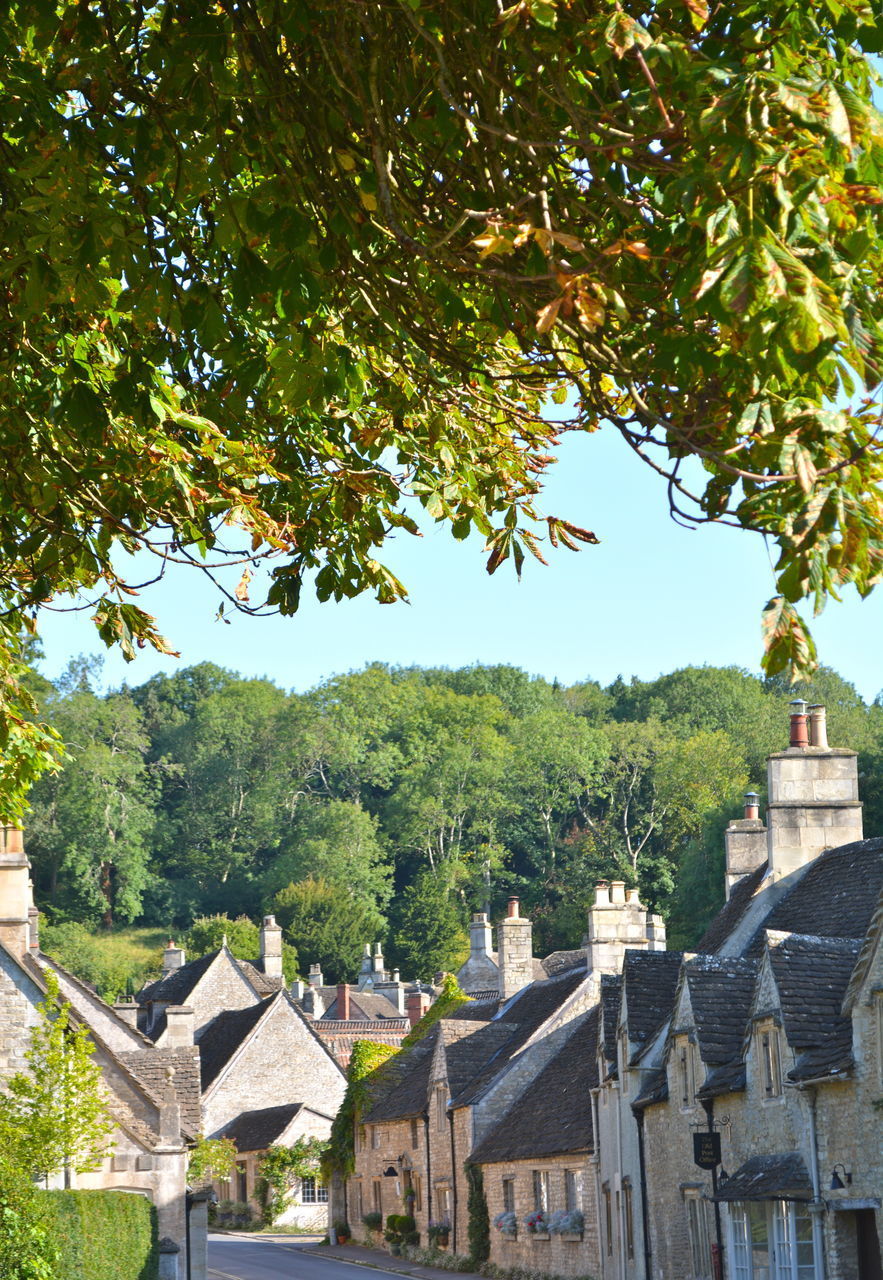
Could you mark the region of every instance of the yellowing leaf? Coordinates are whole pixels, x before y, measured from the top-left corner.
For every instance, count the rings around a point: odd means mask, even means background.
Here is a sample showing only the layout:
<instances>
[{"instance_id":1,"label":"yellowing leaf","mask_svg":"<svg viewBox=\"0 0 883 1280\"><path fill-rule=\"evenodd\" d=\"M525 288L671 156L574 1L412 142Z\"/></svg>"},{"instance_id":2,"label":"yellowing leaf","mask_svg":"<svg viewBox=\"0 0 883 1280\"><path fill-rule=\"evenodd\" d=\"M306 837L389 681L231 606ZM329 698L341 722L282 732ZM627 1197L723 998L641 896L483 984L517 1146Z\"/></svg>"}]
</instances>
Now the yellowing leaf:
<instances>
[{"instance_id":1,"label":"yellowing leaf","mask_svg":"<svg viewBox=\"0 0 883 1280\"><path fill-rule=\"evenodd\" d=\"M362 204L365 209L370 212L375 212L378 207L376 197L371 193L359 188L359 197Z\"/></svg>"},{"instance_id":2,"label":"yellowing leaf","mask_svg":"<svg viewBox=\"0 0 883 1280\"><path fill-rule=\"evenodd\" d=\"M641 241L628 241L624 239L617 239L602 252L608 256L618 255L624 252L629 252L635 256L645 260L650 259L651 255L649 248L645 242Z\"/></svg>"},{"instance_id":3,"label":"yellowing leaf","mask_svg":"<svg viewBox=\"0 0 883 1280\"><path fill-rule=\"evenodd\" d=\"M339 164L345 171L352 171L356 166L356 162L353 156L349 152L341 151L337 151L336 157Z\"/></svg>"},{"instance_id":4,"label":"yellowing leaf","mask_svg":"<svg viewBox=\"0 0 883 1280\"><path fill-rule=\"evenodd\" d=\"M557 320L558 314L565 296L561 295L539 311L537 315L536 331L541 334L547 333L553 327Z\"/></svg>"},{"instance_id":5,"label":"yellowing leaf","mask_svg":"<svg viewBox=\"0 0 883 1280\"><path fill-rule=\"evenodd\" d=\"M234 592L235 598L241 602L247 602L249 598L248 586L252 578L252 574L248 567L245 567L239 582Z\"/></svg>"},{"instance_id":6,"label":"yellowing leaf","mask_svg":"<svg viewBox=\"0 0 883 1280\"><path fill-rule=\"evenodd\" d=\"M576 308L580 324L589 332L594 332L604 324L606 313L604 306L599 300L588 293L581 291L576 298Z\"/></svg>"}]
</instances>

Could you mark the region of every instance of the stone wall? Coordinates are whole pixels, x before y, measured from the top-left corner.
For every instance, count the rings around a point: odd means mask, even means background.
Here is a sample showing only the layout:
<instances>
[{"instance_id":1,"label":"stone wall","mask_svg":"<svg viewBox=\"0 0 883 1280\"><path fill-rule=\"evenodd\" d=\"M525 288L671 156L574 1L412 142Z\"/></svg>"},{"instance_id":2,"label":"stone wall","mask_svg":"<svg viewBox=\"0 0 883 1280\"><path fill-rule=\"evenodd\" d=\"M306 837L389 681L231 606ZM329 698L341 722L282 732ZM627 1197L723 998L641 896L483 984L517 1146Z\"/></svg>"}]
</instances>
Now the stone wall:
<instances>
[{"instance_id":1,"label":"stone wall","mask_svg":"<svg viewBox=\"0 0 883 1280\"><path fill-rule=\"evenodd\" d=\"M334 1117L346 1092L344 1075L331 1056L282 995L264 1016L257 1030L234 1056L224 1071L203 1097L203 1119L205 1136L215 1137L223 1126L243 1112L296 1102L300 1102Z\"/></svg>"},{"instance_id":2,"label":"stone wall","mask_svg":"<svg viewBox=\"0 0 883 1280\"><path fill-rule=\"evenodd\" d=\"M483 1166L484 1186L491 1223L491 1261L502 1267L519 1267L556 1275L598 1277L600 1273L598 1222L593 1164L586 1152L551 1158L539 1158ZM533 1172L548 1172L550 1193L549 1212L565 1209L565 1175L568 1170L579 1175L582 1182L582 1207L585 1223L582 1239L563 1239L560 1235L542 1239L528 1233L523 1221L535 1209ZM513 1239L505 1236L493 1226L495 1217L503 1211L503 1179L511 1179L514 1183L515 1211L518 1222L517 1236Z\"/></svg>"},{"instance_id":3,"label":"stone wall","mask_svg":"<svg viewBox=\"0 0 883 1280\"><path fill-rule=\"evenodd\" d=\"M226 951L222 951L197 984L187 999L187 1006L194 1010L194 1036L198 1040L200 1033L210 1021L223 1011L241 1009L254 1005L259 998L238 967Z\"/></svg>"}]
</instances>

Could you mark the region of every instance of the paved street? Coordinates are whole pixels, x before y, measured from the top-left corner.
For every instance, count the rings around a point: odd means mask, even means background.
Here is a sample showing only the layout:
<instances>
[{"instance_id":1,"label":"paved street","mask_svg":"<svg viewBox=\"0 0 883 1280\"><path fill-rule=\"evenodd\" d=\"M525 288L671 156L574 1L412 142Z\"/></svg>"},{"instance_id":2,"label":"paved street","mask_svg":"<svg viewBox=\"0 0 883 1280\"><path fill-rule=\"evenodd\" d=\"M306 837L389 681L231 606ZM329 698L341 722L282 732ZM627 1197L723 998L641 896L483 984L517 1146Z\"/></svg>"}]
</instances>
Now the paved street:
<instances>
[{"instance_id":1,"label":"paved street","mask_svg":"<svg viewBox=\"0 0 883 1280\"><path fill-rule=\"evenodd\" d=\"M316 1248L316 1241L305 1242L292 1238L249 1238L209 1234L209 1280L359 1280L358 1272L362 1271L362 1280L401 1280L401 1272L389 1272L373 1266L367 1269L354 1262L344 1261L332 1256L316 1256L307 1251ZM449 1280L447 1273L439 1273L430 1268L408 1267L408 1273L420 1280L433 1280L441 1274L444 1280ZM359 1251L369 1256L369 1251Z\"/></svg>"}]
</instances>

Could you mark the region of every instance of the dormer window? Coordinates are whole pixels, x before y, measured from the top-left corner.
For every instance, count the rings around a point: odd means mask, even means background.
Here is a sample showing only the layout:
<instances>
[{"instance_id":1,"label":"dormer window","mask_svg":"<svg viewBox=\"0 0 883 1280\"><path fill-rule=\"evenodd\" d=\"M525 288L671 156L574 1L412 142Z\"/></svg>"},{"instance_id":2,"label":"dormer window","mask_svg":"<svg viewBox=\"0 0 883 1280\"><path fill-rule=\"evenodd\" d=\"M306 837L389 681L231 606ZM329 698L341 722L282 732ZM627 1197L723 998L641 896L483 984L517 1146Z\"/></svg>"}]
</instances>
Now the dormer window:
<instances>
[{"instance_id":1,"label":"dormer window","mask_svg":"<svg viewBox=\"0 0 883 1280\"><path fill-rule=\"evenodd\" d=\"M757 1041L762 1097L766 1099L779 1098L782 1094L782 1080L779 1041L779 1031L771 1021L760 1025L757 1032Z\"/></svg>"}]
</instances>

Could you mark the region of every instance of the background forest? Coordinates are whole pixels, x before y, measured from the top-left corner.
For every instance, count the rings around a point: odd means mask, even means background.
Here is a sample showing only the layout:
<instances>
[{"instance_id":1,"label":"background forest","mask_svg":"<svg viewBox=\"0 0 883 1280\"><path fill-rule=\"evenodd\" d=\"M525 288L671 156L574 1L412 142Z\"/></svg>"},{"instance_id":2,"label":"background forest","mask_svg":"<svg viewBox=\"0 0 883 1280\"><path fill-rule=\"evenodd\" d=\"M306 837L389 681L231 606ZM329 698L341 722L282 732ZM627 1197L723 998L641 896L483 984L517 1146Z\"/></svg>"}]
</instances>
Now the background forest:
<instances>
[{"instance_id":1,"label":"background forest","mask_svg":"<svg viewBox=\"0 0 883 1280\"><path fill-rule=\"evenodd\" d=\"M690 946L723 899L723 831L750 787L764 794L766 753L786 747L791 687L732 668L686 668L650 681L585 682L566 688L507 666L455 670L372 666L330 679L307 694L288 694L275 685L203 663L131 688L101 693L99 660L79 659L54 686L33 673L31 687L67 745L65 769L35 785L27 831L38 902L45 913L44 946L108 992L140 980L168 931L190 936L190 948L216 946L223 930L244 957L257 953L256 919L272 909L286 932L288 972L320 962L327 981L354 980L363 943L383 940L388 961L410 979L456 965L465 952L468 913L484 908L499 916L506 896L517 892L533 918L537 953L580 945L595 882L614 877L639 885L642 899L668 918L670 945ZM830 742L858 750L867 834L883 832L883 700L869 706L835 672L823 669L799 696L828 705ZM221 914L231 919L194 927L194 919Z\"/></svg>"}]
</instances>

